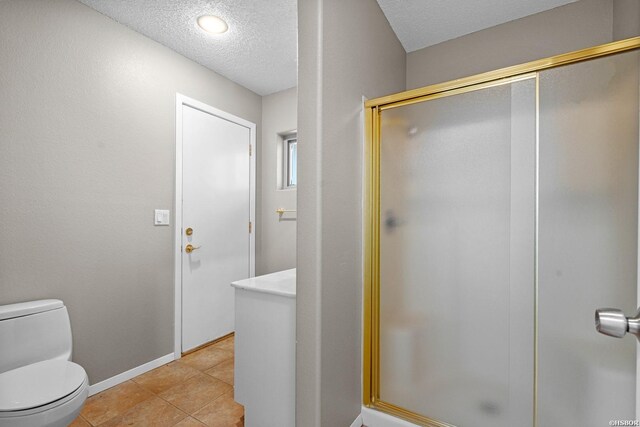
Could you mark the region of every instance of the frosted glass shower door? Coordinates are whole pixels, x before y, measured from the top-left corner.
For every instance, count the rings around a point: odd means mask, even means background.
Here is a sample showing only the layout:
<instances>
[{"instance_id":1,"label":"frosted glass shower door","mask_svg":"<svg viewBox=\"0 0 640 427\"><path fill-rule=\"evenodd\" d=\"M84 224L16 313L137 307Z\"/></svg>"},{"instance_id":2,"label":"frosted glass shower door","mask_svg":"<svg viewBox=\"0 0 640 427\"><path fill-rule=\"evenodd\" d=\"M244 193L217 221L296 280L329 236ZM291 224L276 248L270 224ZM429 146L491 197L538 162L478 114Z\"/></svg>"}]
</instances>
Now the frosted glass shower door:
<instances>
[{"instance_id":1,"label":"frosted glass shower door","mask_svg":"<svg viewBox=\"0 0 640 427\"><path fill-rule=\"evenodd\" d=\"M598 334L594 328L594 309L602 307L620 308L630 317L637 309L638 173L639 56L636 51L545 71L540 74L539 286L538 322L538 425L542 427L558 425L588 427L608 426L611 420L636 420L636 339L632 336L617 339Z\"/></svg>"},{"instance_id":2,"label":"frosted glass shower door","mask_svg":"<svg viewBox=\"0 0 640 427\"><path fill-rule=\"evenodd\" d=\"M534 297L536 122L536 81L533 75L518 80L487 87L480 87L381 112L380 180L380 360L380 399L432 420L458 426L485 427L532 426L534 362Z\"/></svg>"},{"instance_id":3,"label":"frosted glass shower door","mask_svg":"<svg viewBox=\"0 0 640 427\"><path fill-rule=\"evenodd\" d=\"M638 222L640 103L640 52L630 51L547 69L522 76L376 105L368 119L371 126L371 202L369 247L370 295L365 295L365 309L372 306L370 330L365 330L365 350L372 349L364 372L372 377L364 403L429 427L595 427L633 424L638 417L637 340L632 335L617 339L596 332L593 312L605 306L620 309L630 317L638 308Z\"/></svg>"}]
</instances>

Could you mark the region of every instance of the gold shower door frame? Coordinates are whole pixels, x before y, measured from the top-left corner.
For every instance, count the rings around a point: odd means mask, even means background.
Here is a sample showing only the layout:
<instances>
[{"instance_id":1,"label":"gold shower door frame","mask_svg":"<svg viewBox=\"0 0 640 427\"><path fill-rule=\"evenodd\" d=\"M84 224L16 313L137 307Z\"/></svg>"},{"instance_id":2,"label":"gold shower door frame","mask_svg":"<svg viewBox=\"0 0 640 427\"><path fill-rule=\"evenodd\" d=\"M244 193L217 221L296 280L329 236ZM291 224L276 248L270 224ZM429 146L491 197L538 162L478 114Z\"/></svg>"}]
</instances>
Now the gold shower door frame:
<instances>
[{"instance_id":1,"label":"gold shower door frame","mask_svg":"<svg viewBox=\"0 0 640 427\"><path fill-rule=\"evenodd\" d=\"M538 178L539 112L537 107L539 103L538 84L540 71L589 60L640 49L640 36L522 64L447 82L385 96L367 101L364 105L366 142L365 151L365 210L364 214L365 240L364 292L363 373L363 405L427 427L455 427L450 424L432 419L389 402L380 399L380 196L380 151L381 137L380 114L385 110L516 82L528 79L536 79L536 194L538 186ZM535 286L534 313L534 383L533 422L533 426L537 427L537 366L538 362L537 347L537 306L538 282L536 276L534 280ZM535 271L537 276L537 238L536 237L535 260ZM536 195L536 222L535 231L537 236L537 219L538 201Z\"/></svg>"}]
</instances>

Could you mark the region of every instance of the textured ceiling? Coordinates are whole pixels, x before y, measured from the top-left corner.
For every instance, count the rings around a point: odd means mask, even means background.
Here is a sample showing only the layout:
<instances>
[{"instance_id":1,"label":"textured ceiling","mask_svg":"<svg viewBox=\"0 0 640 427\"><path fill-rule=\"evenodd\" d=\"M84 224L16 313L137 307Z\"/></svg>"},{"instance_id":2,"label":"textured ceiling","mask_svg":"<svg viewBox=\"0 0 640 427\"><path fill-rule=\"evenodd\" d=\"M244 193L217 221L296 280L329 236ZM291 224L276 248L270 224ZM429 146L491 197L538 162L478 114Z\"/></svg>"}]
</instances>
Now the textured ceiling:
<instances>
[{"instance_id":1,"label":"textured ceiling","mask_svg":"<svg viewBox=\"0 0 640 427\"><path fill-rule=\"evenodd\" d=\"M297 82L297 0L78 0L98 11L261 95L273 93L295 86ZM570 3L578 0L377 0L406 51L410 52L477 31ZM230 30L221 35L210 35L200 30L196 23L197 18L205 14L220 16L228 22Z\"/></svg>"},{"instance_id":2,"label":"textured ceiling","mask_svg":"<svg viewBox=\"0 0 640 427\"><path fill-rule=\"evenodd\" d=\"M297 82L297 0L291 0L178 0L79 0L83 3L146 36L240 84L261 95L265 95L296 86ZM220 35L211 35L200 30L196 23L197 18L205 13L222 17L229 25L229 31Z\"/></svg>"},{"instance_id":3,"label":"textured ceiling","mask_svg":"<svg viewBox=\"0 0 640 427\"><path fill-rule=\"evenodd\" d=\"M567 4L578 0L377 0L396 34L406 51L410 52L448 40L540 12Z\"/></svg>"}]
</instances>

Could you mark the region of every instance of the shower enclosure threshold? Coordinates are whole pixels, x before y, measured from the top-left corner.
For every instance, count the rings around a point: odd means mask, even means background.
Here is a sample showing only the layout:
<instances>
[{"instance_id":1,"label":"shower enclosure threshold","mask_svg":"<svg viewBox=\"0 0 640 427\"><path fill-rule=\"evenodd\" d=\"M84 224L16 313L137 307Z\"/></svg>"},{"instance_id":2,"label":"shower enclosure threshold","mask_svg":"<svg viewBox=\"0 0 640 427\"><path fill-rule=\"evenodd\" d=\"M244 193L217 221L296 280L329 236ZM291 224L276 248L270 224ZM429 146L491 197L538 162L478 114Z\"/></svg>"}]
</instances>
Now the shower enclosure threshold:
<instances>
[{"instance_id":1,"label":"shower enclosure threshold","mask_svg":"<svg viewBox=\"0 0 640 427\"><path fill-rule=\"evenodd\" d=\"M362 425L369 427L420 427L417 425L382 412L362 406Z\"/></svg>"}]
</instances>

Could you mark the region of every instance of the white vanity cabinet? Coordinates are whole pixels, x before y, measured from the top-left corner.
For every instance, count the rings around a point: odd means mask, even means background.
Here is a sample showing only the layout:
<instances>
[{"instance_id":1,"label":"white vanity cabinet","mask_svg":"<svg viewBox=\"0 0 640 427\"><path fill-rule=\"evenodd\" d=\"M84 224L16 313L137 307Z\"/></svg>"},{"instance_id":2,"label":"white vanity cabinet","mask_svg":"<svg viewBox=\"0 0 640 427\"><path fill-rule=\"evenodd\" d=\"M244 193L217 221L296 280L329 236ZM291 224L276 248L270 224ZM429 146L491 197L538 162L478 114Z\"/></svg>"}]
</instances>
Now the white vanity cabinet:
<instances>
[{"instance_id":1,"label":"white vanity cabinet","mask_svg":"<svg viewBox=\"0 0 640 427\"><path fill-rule=\"evenodd\" d=\"M292 269L238 281L231 283L235 290L235 400L245 406L245 427L295 427L295 358L296 270Z\"/></svg>"}]
</instances>

